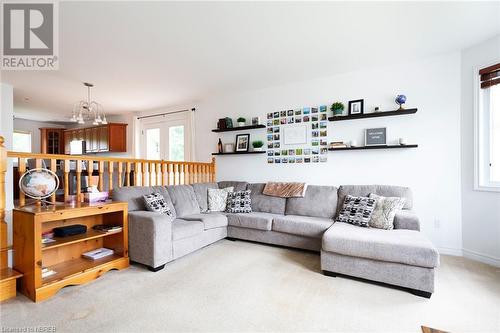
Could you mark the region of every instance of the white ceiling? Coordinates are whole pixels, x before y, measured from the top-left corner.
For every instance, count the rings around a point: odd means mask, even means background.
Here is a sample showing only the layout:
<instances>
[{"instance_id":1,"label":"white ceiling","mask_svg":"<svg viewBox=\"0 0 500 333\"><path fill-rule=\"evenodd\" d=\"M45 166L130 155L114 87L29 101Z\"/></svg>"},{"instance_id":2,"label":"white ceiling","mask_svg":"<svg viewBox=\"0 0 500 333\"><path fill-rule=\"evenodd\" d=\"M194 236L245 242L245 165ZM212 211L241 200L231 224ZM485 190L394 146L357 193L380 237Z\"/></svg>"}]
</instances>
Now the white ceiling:
<instances>
[{"instance_id":1,"label":"white ceiling","mask_svg":"<svg viewBox=\"0 0 500 333\"><path fill-rule=\"evenodd\" d=\"M62 2L59 9L60 23L60 69L56 71L3 71L1 81L13 84L15 91L15 114L21 117L61 120L71 112L73 103L86 96L82 81L95 83L94 96L110 114L142 110L196 101L212 94L232 90L255 89L418 58L462 49L500 33L500 2L242 2Z\"/></svg>"}]
</instances>

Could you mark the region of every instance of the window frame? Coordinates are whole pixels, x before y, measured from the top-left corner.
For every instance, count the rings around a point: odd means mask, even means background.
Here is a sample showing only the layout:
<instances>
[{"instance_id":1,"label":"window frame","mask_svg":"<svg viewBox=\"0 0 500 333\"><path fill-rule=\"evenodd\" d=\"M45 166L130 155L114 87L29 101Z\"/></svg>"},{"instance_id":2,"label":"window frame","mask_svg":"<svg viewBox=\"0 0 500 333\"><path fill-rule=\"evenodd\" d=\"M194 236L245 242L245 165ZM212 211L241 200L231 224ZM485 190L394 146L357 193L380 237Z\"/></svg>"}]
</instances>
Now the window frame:
<instances>
[{"instance_id":1,"label":"window frame","mask_svg":"<svg viewBox=\"0 0 500 333\"><path fill-rule=\"evenodd\" d=\"M30 151L25 153L33 153L33 133L30 131L17 130L13 130L13 139L14 137L14 133L21 134L28 134L30 137ZM23 150L22 152L24 152Z\"/></svg>"},{"instance_id":2,"label":"window frame","mask_svg":"<svg viewBox=\"0 0 500 333\"><path fill-rule=\"evenodd\" d=\"M473 72L473 80L474 104L473 108L474 116L474 191L500 192L500 182L483 181L482 176L485 175L489 177L489 161L490 139L488 139L482 147L481 145L482 141L487 134L490 138L491 137L489 128L487 129L488 133L483 133L484 130L483 126L485 122L482 117L484 117L486 113L489 117L489 112L483 112L482 109L484 100L481 85L479 71L484 68L500 63L500 59L499 59L488 64L474 67Z\"/></svg>"}]
</instances>

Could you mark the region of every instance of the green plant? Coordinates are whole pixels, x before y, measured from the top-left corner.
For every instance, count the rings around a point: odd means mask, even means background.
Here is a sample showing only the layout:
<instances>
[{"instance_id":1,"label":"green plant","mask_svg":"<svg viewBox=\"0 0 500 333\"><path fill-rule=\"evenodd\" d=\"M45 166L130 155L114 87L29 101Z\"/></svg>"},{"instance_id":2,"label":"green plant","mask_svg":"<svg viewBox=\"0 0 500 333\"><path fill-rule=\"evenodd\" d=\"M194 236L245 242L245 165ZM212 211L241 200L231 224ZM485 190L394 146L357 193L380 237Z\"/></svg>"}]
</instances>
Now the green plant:
<instances>
[{"instance_id":1,"label":"green plant","mask_svg":"<svg viewBox=\"0 0 500 333\"><path fill-rule=\"evenodd\" d=\"M237 118L237 122L244 122L242 123L246 122L246 119L242 117L238 117L240 118Z\"/></svg>"},{"instance_id":2,"label":"green plant","mask_svg":"<svg viewBox=\"0 0 500 333\"><path fill-rule=\"evenodd\" d=\"M252 144L253 148L260 148L264 146L264 142L259 140L257 141L253 141Z\"/></svg>"},{"instance_id":3,"label":"green plant","mask_svg":"<svg viewBox=\"0 0 500 333\"><path fill-rule=\"evenodd\" d=\"M339 102L336 102L331 105L331 111L342 110L344 110L345 107L343 103Z\"/></svg>"}]
</instances>

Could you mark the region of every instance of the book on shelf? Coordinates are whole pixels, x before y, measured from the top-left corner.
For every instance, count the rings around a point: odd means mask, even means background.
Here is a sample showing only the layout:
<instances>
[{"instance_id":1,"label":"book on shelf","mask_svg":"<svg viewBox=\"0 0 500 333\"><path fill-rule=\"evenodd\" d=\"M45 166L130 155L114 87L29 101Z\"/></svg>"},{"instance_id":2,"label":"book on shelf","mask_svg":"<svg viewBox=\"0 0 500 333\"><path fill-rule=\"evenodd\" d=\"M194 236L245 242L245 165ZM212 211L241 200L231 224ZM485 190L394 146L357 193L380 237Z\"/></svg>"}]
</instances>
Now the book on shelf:
<instances>
[{"instance_id":1,"label":"book on shelf","mask_svg":"<svg viewBox=\"0 0 500 333\"><path fill-rule=\"evenodd\" d=\"M107 233L122 231L123 227L120 225L113 225L99 224L101 225L97 225L93 226L93 229L96 231Z\"/></svg>"},{"instance_id":2,"label":"book on shelf","mask_svg":"<svg viewBox=\"0 0 500 333\"><path fill-rule=\"evenodd\" d=\"M51 243L56 242L56 240L52 238L47 238L43 237L42 240L42 244L47 244Z\"/></svg>"},{"instance_id":3,"label":"book on shelf","mask_svg":"<svg viewBox=\"0 0 500 333\"><path fill-rule=\"evenodd\" d=\"M114 252L112 249L104 248L99 248L94 250L83 253L82 256L83 257L87 259L94 260L100 259L114 254Z\"/></svg>"},{"instance_id":4,"label":"book on shelf","mask_svg":"<svg viewBox=\"0 0 500 333\"><path fill-rule=\"evenodd\" d=\"M46 278L53 275L57 273L57 272L46 267L43 267L42 270L42 279L45 278Z\"/></svg>"},{"instance_id":5,"label":"book on shelf","mask_svg":"<svg viewBox=\"0 0 500 333\"><path fill-rule=\"evenodd\" d=\"M343 148L347 148L347 145L343 142L331 142L330 144L330 148L335 149Z\"/></svg>"}]
</instances>

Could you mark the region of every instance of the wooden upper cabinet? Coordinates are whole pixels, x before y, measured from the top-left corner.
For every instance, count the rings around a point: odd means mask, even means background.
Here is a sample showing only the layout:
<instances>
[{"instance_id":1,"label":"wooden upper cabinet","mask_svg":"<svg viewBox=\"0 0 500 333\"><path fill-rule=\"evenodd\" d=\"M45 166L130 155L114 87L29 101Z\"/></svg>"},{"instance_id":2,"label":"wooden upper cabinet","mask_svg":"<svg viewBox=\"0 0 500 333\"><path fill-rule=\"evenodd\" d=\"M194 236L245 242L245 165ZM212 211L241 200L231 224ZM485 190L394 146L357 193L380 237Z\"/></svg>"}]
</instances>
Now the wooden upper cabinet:
<instances>
[{"instance_id":1,"label":"wooden upper cabinet","mask_svg":"<svg viewBox=\"0 0 500 333\"><path fill-rule=\"evenodd\" d=\"M85 140L87 153L112 152L127 152L127 147L126 128L127 124L111 123L110 124L93 127L78 129L70 129L64 131L64 137L67 138L64 150L66 154L70 154L69 142L72 140Z\"/></svg>"},{"instance_id":2,"label":"wooden upper cabinet","mask_svg":"<svg viewBox=\"0 0 500 333\"><path fill-rule=\"evenodd\" d=\"M40 148L40 152L44 154L62 154L65 152L64 129L58 128L40 128L41 135L40 140L41 145Z\"/></svg>"}]
</instances>

